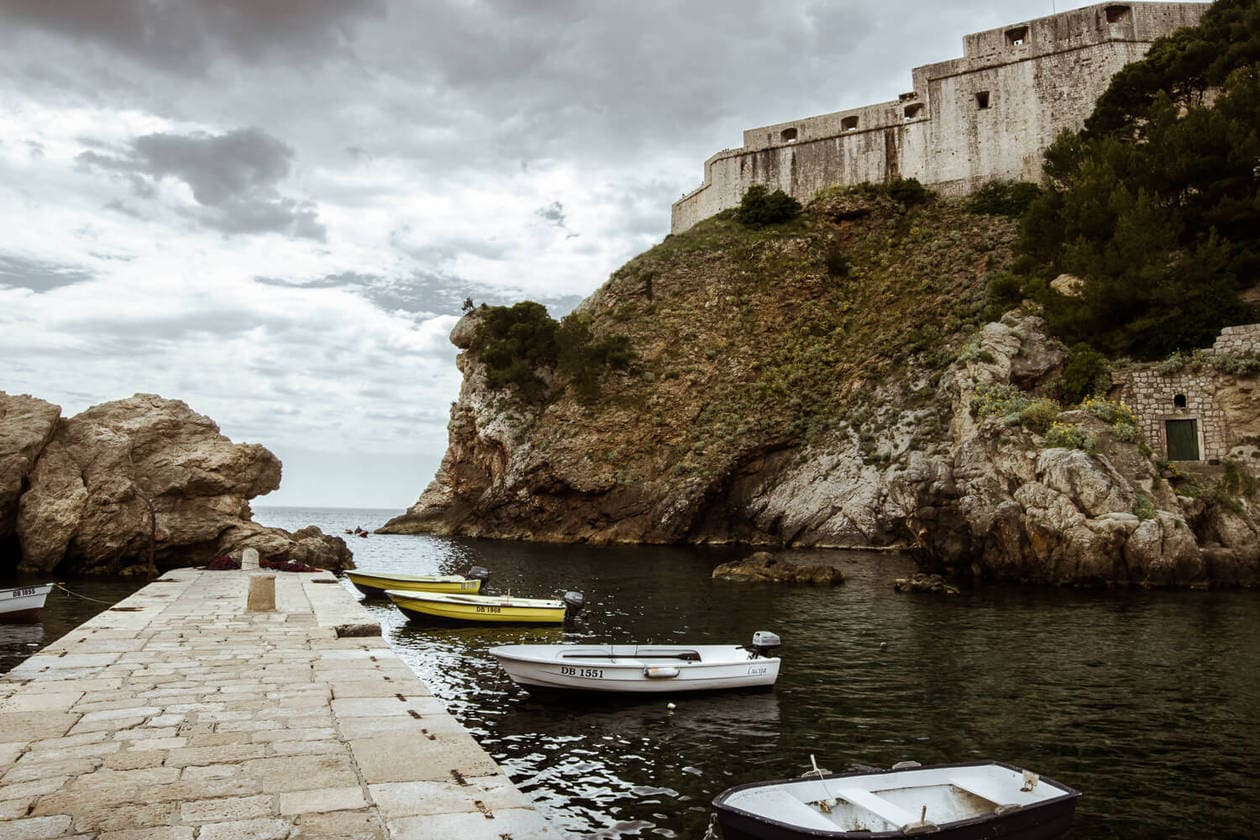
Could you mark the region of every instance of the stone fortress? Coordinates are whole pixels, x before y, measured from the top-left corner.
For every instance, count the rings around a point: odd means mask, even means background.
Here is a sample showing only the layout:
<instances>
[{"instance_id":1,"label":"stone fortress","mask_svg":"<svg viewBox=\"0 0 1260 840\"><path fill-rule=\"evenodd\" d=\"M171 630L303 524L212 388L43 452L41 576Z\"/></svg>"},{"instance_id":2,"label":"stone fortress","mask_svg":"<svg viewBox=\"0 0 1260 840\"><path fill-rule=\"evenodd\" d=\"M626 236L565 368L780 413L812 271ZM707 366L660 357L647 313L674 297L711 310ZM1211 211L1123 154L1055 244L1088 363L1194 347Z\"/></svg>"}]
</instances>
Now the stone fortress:
<instances>
[{"instance_id":1,"label":"stone fortress","mask_svg":"<svg viewBox=\"0 0 1260 840\"><path fill-rule=\"evenodd\" d=\"M1210 3L1139 2L1099 4L965 36L963 57L913 69L913 90L893 101L747 130L741 148L721 151L706 160L704 184L672 205L672 233L681 233L700 221L737 204L749 186L759 184L786 192L805 203L826 187L913 178L943 195L963 195L992 180L1040 181L1043 153L1062 129L1080 129L1117 70L1144 55L1154 39L1198 22Z\"/></svg>"}]
</instances>

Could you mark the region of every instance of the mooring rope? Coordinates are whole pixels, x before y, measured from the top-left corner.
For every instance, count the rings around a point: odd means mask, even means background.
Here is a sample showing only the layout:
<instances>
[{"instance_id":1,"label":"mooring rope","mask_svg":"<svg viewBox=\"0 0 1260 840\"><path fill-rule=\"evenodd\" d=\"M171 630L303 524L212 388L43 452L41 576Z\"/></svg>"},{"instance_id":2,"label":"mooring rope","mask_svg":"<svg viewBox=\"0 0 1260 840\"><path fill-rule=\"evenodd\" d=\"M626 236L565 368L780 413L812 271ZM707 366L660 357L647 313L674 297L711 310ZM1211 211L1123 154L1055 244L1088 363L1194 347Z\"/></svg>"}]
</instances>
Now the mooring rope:
<instances>
[{"instance_id":1,"label":"mooring rope","mask_svg":"<svg viewBox=\"0 0 1260 840\"><path fill-rule=\"evenodd\" d=\"M110 601L106 601L94 598L74 592L70 590L60 583L54 583L53 585L69 595L89 601L112 606L116 602Z\"/></svg>"}]
</instances>

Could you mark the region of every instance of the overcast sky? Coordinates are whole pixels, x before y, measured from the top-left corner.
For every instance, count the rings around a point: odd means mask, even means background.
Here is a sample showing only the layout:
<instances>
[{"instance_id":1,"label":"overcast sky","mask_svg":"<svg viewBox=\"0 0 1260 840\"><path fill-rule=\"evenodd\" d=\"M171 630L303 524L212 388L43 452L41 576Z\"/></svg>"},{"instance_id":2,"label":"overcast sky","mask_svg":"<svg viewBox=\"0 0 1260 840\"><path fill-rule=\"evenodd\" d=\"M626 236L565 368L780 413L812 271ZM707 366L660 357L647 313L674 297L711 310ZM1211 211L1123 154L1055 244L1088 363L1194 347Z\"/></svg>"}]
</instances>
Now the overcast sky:
<instances>
[{"instance_id":1,"label":"overcast sky","mask_svg":"<svg viewBox=\"0 0 1260 840\"><path fill-rule=\"evenodd\" d=\"M625 261L668 233L670 203L700 183L707 156L739 144L745 128L891 99L909 88L911 67L960 56L963 34L1051 13L1052 0L772 0L0 0L0 391L33 394L61 405L66 414L141 391L181 399L216 420L232 440L264 443L286 464L283 487L258 503L405 508L430 480L445 449L447 413L461 382L448 336L465 297L494 304L534 298L560 317ZM1058 11L1087 4L1058 1Z\"/></svg>"}]
</instances>

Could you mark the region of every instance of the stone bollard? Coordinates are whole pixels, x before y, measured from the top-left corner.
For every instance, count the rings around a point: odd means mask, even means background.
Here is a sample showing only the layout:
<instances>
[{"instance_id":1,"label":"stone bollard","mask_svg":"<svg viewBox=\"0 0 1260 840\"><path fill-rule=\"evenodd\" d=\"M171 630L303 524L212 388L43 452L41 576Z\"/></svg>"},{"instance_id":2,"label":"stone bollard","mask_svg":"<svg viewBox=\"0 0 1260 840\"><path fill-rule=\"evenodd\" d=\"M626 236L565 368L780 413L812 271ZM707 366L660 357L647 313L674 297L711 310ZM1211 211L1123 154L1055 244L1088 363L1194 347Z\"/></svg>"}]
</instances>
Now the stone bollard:
<instances>
[{"instance_id":1,"label":"stone bollard","mask_svg":"<svg viewBox=\"0 0 1260 840\"><path fill-rule=\"evenodd\" d=\"M250 581L247 599L247 610L263 612L268 611L274 611L276 607L275 598L275 574L256 574L250 576Z\"/></svg>"},{"instance_id":2,"label":"stone bollard","mask_svg":"<svg viewBox=\"0 0 1260 840\"><path fill-rule=\"evenodd\" d=\"M245 548L242 553L241 560L241 570L255 570L260 568L260 563L259 554L257 550L253 548Z\"/></svg>"}]
</instances>

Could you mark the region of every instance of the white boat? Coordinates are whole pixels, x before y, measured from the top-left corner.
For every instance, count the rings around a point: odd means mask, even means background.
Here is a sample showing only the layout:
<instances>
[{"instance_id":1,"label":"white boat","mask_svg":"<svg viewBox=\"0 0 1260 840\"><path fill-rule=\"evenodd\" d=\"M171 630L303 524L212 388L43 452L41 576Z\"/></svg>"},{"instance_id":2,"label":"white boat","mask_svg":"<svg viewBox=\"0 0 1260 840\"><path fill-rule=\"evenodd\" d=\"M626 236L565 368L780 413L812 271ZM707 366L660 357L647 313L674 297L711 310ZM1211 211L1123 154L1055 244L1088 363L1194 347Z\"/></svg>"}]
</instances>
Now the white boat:
<instances>
[{"instance_id":1,"label":"white boat","mask_svg":"<svg viewBox=\"0 0 1260 840\"><path fill-rule=\"evenodd\" d=\"M491 648L490 652L513 681L527 688L556 689L592 692L661 693L764 687L772 686L778 678L780 659L769 654L781 644L776 634L759 630L750 646L722 645L510 645Z\"/></svg>"},{"instance_id":2,"label":"white boat","mask_svg":"<svg viewBox=\"0 0 1260 840\"><path fill-rule=\"evenodd\" d=\"M31 586L0 588L0 621L15 621L32 620L37 618L53 585L48 583Z\"/></svg>"},{"instance_id":3,"label":"white boat","mask_svg":"<svg viewBox=\"0 0 1260 840\"><path fill-rule=\"evenodd\" d=\"M724 840L799 840L803 838L832 838L836 840L929 836L943 840L1048 840L1063 835L1070 827L1079 792L1030 771L997 762L925 766L896 766L893 770L833 775L817 771L796 779L748 784L727 789L713 800Z\"/></svg>"}]
</instances>

